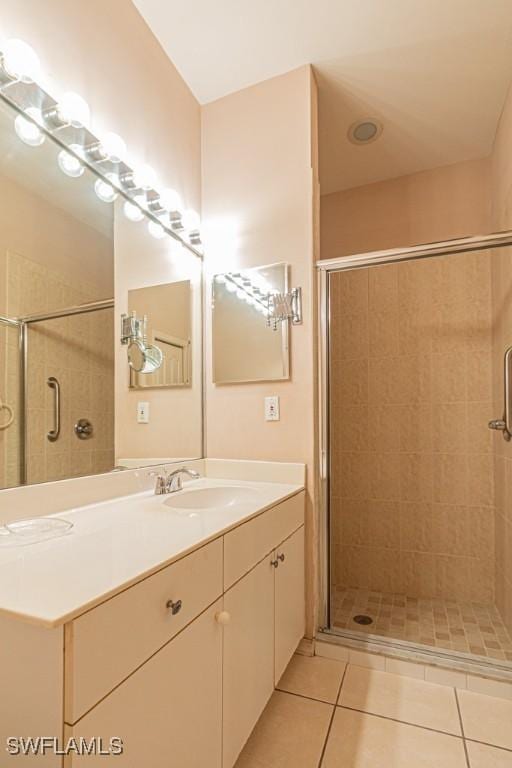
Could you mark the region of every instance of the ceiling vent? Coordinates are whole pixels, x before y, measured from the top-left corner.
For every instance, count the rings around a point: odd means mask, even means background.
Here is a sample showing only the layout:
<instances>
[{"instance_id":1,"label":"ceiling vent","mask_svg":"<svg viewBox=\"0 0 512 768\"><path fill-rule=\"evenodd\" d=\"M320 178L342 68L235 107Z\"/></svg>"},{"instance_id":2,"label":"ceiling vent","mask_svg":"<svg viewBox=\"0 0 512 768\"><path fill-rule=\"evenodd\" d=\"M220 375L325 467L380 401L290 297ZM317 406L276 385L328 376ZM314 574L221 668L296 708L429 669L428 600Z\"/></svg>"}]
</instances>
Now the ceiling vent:
<instances>
[{"instance_id":1,"label":"ceiling vent","mask_svg":"<svg viewBox=\"0 0 512 768\"><path fill-rule=\"evenodd\" d=\"M365 119L356 121L350 126L347 134L350 141L354 144L358 145L371 143L379 138L383 130L383 126L379 121L372 118L367 118Z\"/></svg>"}]
</instances>

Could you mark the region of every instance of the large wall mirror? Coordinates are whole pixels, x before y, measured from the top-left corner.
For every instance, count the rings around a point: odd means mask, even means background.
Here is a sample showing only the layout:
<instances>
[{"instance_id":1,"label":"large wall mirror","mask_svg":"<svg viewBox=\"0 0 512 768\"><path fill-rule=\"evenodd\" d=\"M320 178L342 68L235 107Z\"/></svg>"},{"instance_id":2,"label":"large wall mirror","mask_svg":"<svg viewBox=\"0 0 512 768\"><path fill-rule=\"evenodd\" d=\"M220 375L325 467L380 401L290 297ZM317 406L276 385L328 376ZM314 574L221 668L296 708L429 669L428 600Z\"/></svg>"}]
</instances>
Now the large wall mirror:
<instances>
[{"instance_id":1,"label":"large wall mirror","mask_svg":"<svg viewBox=\"0 0 512 768\"><path fill-rule=\"evenodd\" d=\"M53 138L34 129L7 103L0 100L0 184L2 203L0 210L0 488L95 474L154 462L202 456L201 321L201 261L169 237L154 239L143 221L130 221L123 213L124 199L105 200L97 176L85 165L79 165ZM154 343L163 346L165 365L149 376L130 373L125 347L120 344L120 315L129 312L131 303L136 311L146 315ZM150 403L149 424L137 421L137 405L141 399Z\"/></svg>"},{"instance_id":2,"label":"large wall mirror","mask_svg":"<svg viewBox=\"0 0 512 768\"><path fill-rule=\"evenodd\" d=\"M289 333L288 322L273 322L269 315L269 297L275 294L286 294L288 290L288 267L283 262L233 273L222 273L214 276L212 294L213 378L215 384L224 384L288 379L289 375Z\"/></svg>"}]
</instances>

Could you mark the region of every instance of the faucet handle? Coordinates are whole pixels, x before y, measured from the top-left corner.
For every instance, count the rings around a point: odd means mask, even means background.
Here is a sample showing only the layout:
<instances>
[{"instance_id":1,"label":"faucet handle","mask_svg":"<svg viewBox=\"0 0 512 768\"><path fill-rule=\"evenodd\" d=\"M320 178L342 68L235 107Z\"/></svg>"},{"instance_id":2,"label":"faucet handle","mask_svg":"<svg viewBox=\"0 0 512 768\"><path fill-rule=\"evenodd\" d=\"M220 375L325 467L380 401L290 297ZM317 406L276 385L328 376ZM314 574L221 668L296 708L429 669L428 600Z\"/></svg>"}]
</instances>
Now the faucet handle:
<instances>
[{"instance_id":1,"label":"faucet handle","mask_svg":"<svg viewBox=\"0 0 512 768\"><path fill-rule=\"evenodd\" d=\"M167 488L167 484L168 480L165 470L161 472L150 471L148 474L149 477L156 477L155 489L154 491L155 495L162 495L168 492Z\"/></svg>"},{"instance_id":2,"label":"faucet handle","mask_svg":"<svg viewBox=\"0 0 512 768\"><path fill-rule=\"evenodd\" d=\"M181 474L176 474L167 479L167 484L168 492L172 492L181 491L183 487L182 477Z\"/></svg>"}]
</instances>

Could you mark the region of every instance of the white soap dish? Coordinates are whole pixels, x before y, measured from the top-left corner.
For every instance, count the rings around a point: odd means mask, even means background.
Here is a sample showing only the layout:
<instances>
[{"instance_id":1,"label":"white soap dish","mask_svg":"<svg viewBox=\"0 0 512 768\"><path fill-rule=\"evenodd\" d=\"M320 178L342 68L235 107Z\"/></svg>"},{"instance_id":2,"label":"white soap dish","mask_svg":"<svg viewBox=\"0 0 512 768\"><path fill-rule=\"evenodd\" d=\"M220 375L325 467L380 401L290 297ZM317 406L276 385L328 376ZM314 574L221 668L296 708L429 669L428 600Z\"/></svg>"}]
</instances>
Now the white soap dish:
<instances>
[{"instance_id":1,"label":"white soap dish","mask_svg":"<svg viewBox=\"0 0 512 768\"><path fill-rule=\"evenodd\" d=\"M3 526L0 526L0 546L5 545L21 545L35 543L65 535L73 528L73 523L67 520L61 518L43 517L24 519L7 523Z\"/></svg>"}]
</instances>

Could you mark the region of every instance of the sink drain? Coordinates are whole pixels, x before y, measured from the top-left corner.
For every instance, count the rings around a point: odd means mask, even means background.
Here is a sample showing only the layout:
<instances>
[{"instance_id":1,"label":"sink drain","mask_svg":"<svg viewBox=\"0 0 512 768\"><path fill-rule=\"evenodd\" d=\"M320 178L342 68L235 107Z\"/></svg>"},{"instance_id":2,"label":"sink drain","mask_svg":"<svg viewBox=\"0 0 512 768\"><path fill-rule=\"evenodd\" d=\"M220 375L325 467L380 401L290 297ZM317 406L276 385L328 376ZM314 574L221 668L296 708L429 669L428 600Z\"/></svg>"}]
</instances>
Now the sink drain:
<instances>
[{"instance_id":1,"label":"sink drain","mask_svg":"<svg viewBox=\"0 0 512 768\"><path fill-rule=\"evenodd\" d=\"M358 624L363 625L368 625L374 622L373 621L373 620L370 616L366 615L357 615L353 617L353 621Z\"/></svg>"}]
</instances>

